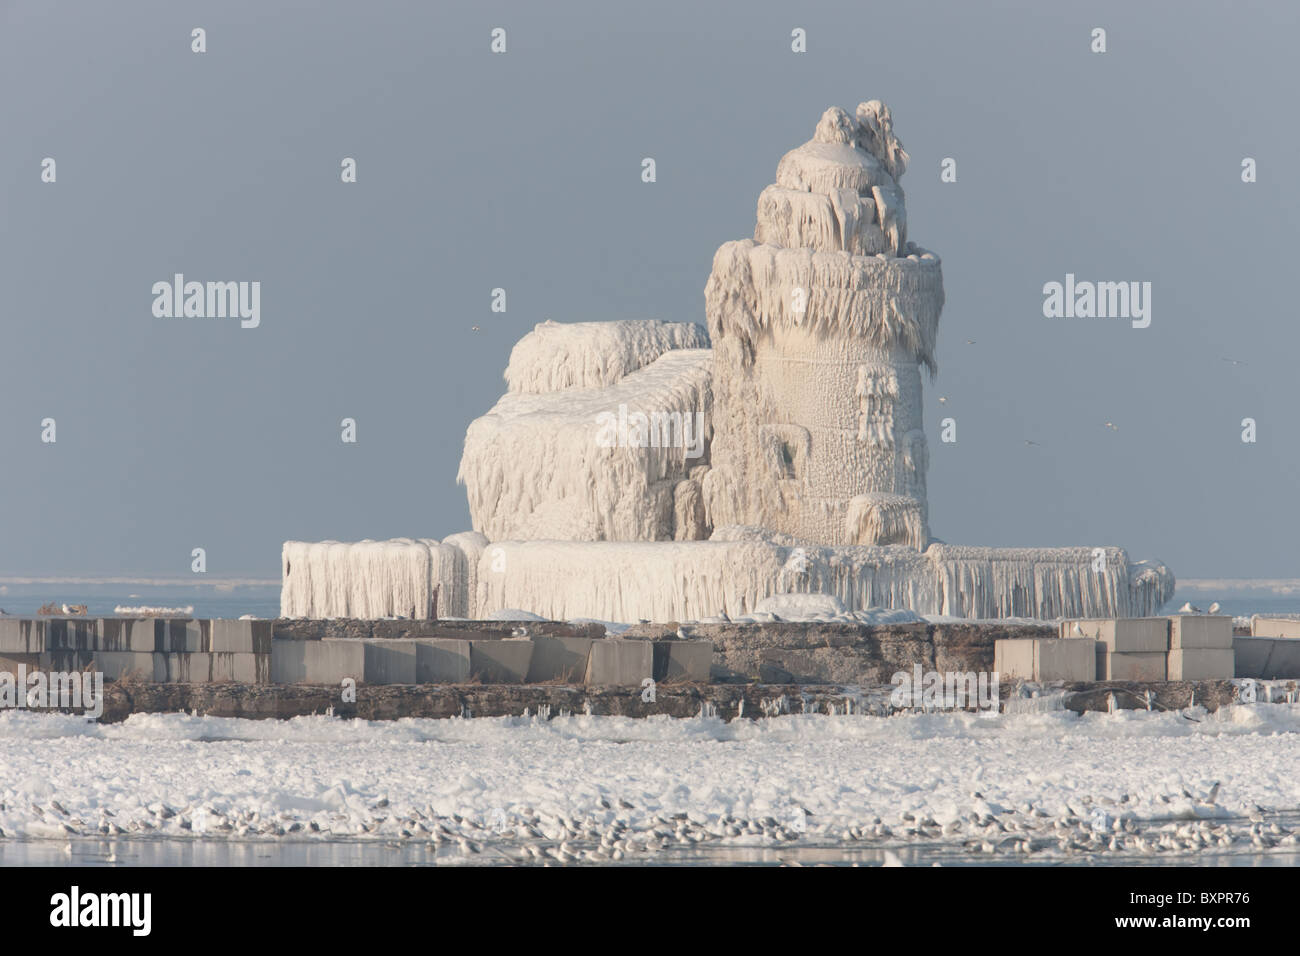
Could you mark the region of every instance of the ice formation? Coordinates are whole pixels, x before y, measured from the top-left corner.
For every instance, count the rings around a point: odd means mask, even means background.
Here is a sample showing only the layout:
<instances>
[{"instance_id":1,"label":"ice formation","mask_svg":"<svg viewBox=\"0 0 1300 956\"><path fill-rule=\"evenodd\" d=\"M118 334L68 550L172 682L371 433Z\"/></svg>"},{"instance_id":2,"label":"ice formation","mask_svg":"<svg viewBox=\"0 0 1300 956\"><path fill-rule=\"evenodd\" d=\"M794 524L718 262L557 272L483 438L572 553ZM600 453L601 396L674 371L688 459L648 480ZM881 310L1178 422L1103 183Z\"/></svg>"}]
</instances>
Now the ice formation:
<instances>
[{"instance_id":1,"label":"ice formation","mask_svg":"<svg viewBox=\"0 0 1300 956\"><path fill-rule=\"evenodd\" d=\"M873 607L907 608L921 615L973 618L1131 617L1152 614L1173 590L1173 580L1166 570L1130 564L1123 549L1105 548L1101 570L1094 570L1095 550L1089 547L1017 549L962 547L934 544L923 553L906 546L817 547L750 538L723 540L731 529L724 529L708 542L656 542L594 543L550 541L493 542L479 567L479 614L501 607L525 607L551 619L589 618L614 621L685 621L725 615L735 618L762 610L764 599L783 594L828 595L852 610Z\"/></svg>"},{"instance_id":2,"label":"ice formation","mask_svg":"<svg viewBox=\"0 0 1300 956\"><path fill-rule=\"evenodd\" d=\"M870 848L904 841L975 854L978 861L1081 860L1072 840L1089 841L1090 807L1110 807L1114 837L1128 845L1116 862L1222 863L1229 852L1242 862L1293 863L1296 838L1279 835L1275 851L1259 846L1274 821L1291 831L1300 797L1300 707L1241 704L1206 712L1125 710L1120 717L1057 711L1006 713L991 721L953 713L901 713L888 720L813 712L812 702L772 694L768 720L664 719L585 715L464 720L343 721L325 716L255 720L181 714L136 714L123 723L89 722L79 716L5 709L0 718L0 821L8 865L46 847L46 863L65 862L72 848L102 862L104 829L129 842L135 859L157 847L160 861L207 860L225 844L238 849L237 863L283 840L339 854L324 858L352 865L367 843L391 861L394 847L418 843L423 860L439 863L498 857L528 842L553 856L576 829L599 833L647 861L661 834L697 854L711 846L756 847L753 832L765 832L756 849L796 847L771 829L797 806L807 819L802 841L824 852L856 830L855 845ZM1174 829L1194 839L1183 851L1152 853ZM480 856L457 840L493 841ZM590 855L604 852L595 839L574 842ZM944 829L917 830L918 822L932 819ZM510 825L503 829L492 822L504 808ZM1272 819L1255 826L1261 808Z\"/></svg>"},{"instance_id":3,"label":"ice formation","mask_svg":"<svg viewBox=\"0 0 1300 956\"><path fill-rule=\"evenodd\" d=\"M928 452L923 424L922 369L936 373L935 350L944 293L939 258L909 242L905 198L899 182L908 162L886 105L870 100L851 114L836 107L824 112L810 141L787 153L758 199L754 238L725 243L717 250L705 290L706 325L641 321L537 325L511 352L504 396L468 429L457 480L465 484L474 531L435 541L285 543L282 612L289 616L428 616L436 605L442 615L486 617L510 608L556 618L619 622L689 620L763 613L760 607L842 607L850 617L883 608L954 617L1039 618L1154 614L1173 592L1173 577L1160 563L1133 562L1118 548L1001 549L951 546L931 540L926 495Z\"/></svg>"},{"instance_id":4,"label":"ice formation","mask_svg":"<svg viewBox=\"0 0 1300 956\"><path fill-rule=\"evenodd\" d=\"M889 109L876 101L859 106L857 121L838 108L826 110L811 141L785 155L777 168L777 182L760 196L755 239L726 243L718 250L704 295L714 353L714 434L710 469L702 484L707 523L756 525L832 545L909 545L921 551L929 542L925 479L928 457L922 423L921 365L932 371L943 289L939 259L907 242L904 198L897 182L907 158L893 134Z\"/></svg>"},{"instance_id":5,"label":"ice formation","mask_svg":"<svg viewBox=\"0 0 1300 956\"><path fill-rule=\"evenodd\" d=\"M473 525L492 540L561 539L589 541L670 540L676 537L678 502L681 498L683 524L702 537L687 495L676 490L707 454L713 354L705 348L673 349L603 386L576 386L547 391L508 391L488 414L469 425L458 478L466 485ZM610 340L616 352L603 364L573 348L567 351L585 370L625 365L630 357L623 346L637 337L628 333ZM704 333L696 327L696 335L680 334L682 340L696 342ZM568 381L571 376L555 371L549 381ZM647 358L659 341L636 358ZM540 377L530 374L525 379L536 385ZM552 323L537 329L563 328ZM619 323L626 330L634 323Z\"/></svg>"},{"instance_id":6,"label":"ice formation","mask_svg":"<svg viewBox=\"0 0 1300 956\"><path fill-rule=\"evenodd\" d=\"M563 324L548 320L539 324L513 347L504 377L511 392L543 393L572 388L591 388L612 385L628 374L649 364L668 350L706 348L710 345L703 328L696 324L628 320Z\"/></svg>"},{"instance_id":7,"label":"ice formation","mask_svg":"<svg viewBox=\"0 0 1300 956\"><path fill-rule=\"evenodd\" d=\"M426 619L433 616L468 617L469 603L475 587L478 562L487 541L481 534L470 532L449 536L446 541L402 538L384 541L338 542L285 542L282 549L281 616L323 618L329 617Z\"/></svg>"}]
</instances>

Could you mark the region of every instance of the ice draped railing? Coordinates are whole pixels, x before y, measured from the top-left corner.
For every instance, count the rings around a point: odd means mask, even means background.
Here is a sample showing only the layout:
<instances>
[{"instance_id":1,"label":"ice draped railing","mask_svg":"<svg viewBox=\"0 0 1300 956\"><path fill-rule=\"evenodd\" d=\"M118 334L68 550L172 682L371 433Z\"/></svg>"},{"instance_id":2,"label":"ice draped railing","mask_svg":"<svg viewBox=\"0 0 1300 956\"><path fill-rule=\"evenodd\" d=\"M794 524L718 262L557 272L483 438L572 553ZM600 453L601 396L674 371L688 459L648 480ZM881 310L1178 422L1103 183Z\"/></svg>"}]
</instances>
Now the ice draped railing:
<instances>
[{"instance_id":1,"label":"ice draped railing","mask_svg":"<svg viewBox=\"0 0 1300 956\"><path fill-rule=\"evenodd\" d=\"M426 619L435 613L444 617L469 617L471 599L476 590L478 562L488 540L474 531L449 536L442 542L432 539L399 539L345 543L333 541L314 542L286 541L282 547L282 617L375 619L392 617Z\"/></svg>"},{"instance_id":2,"label":"ice draped railing","mask_svg":"<svg viewBox=\"0 0 1300 956\"><path fill-rule=\"evenodd\" d=\"M743 536L737 539L702 542L636 542L593 544L547 541L494 543L490 548L501 571L491 572L492 554L480 560L477 606L480 614L507 607L527 609L554 619L590 618L613 621L671 621L747 615L763 597L789 593L834 594L851 610L879 607L909 608L923 615L980 618L1132 617L1153 615L1172 596L1174 579L1163 566L1142 562L1130 564L1123 549L1086 547L1017 549L962 547L934 544L923 553L904 546L823 548L810 545L781 544Z\"/></svg>"}]
</instances>

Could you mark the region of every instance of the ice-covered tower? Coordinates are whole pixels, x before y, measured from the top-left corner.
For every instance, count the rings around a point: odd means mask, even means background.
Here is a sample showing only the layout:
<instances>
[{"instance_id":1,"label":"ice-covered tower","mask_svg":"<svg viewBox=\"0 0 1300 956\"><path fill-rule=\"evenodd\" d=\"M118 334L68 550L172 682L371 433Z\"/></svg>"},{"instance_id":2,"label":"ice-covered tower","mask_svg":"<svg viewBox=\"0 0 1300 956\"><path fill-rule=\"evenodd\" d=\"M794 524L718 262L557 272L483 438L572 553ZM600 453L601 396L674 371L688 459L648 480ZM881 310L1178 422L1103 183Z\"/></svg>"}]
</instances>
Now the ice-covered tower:
<instances>
[{"instance_id":1,"label":"ice-covered tower","mask_svg":"<svg viewBox=\"0 0 1300 956\"><path fill-rule=\"evenodd\" d=\"M904 195L898 184L907 162L886 105L874 100L860 105L854 117L837 107L824 112L811 141L784 155L777 168L776 181L759 195L755 239L724 243L717 251L706 289L706 309L714 351L712 467L702 481L708 524L759 526L825 545L908 545L923 550L929 542L926 491L927 448L922 426L921 365L934 372L934 348L943 295L940 260L907 240Z\"/></svg>"}]
</instances>

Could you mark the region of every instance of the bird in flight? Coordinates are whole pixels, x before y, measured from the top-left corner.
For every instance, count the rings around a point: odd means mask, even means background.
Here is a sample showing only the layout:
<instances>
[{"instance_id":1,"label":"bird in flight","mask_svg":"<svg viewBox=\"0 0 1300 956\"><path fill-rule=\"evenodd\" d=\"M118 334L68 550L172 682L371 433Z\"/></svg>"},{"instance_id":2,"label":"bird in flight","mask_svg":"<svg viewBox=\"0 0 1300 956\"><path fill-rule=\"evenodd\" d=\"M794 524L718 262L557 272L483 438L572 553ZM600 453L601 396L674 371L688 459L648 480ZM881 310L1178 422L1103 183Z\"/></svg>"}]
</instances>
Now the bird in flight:
<instances>
[{"instance_id":1,"label":"bird in flight","mask_svg":"<svg viewBox=\"0 0 1300 956\"><path fill-rule=\"evenodd\" d=\"M1221 360L1228 362L1234 366L1243 366L1247 364L1246 362L1226 357Z\"/></svg>"},{"instance_id":2,"label":"bird in flight","mask_svg":"<svg viewBox=\"0 0 1300 956\"><path fill-rule=\"evenodd\" d=\"M1105 423L1105 427L1113 431L1118 431L1118 426L1113 423L1109 421Z\"/></svg>"}]
</instances>

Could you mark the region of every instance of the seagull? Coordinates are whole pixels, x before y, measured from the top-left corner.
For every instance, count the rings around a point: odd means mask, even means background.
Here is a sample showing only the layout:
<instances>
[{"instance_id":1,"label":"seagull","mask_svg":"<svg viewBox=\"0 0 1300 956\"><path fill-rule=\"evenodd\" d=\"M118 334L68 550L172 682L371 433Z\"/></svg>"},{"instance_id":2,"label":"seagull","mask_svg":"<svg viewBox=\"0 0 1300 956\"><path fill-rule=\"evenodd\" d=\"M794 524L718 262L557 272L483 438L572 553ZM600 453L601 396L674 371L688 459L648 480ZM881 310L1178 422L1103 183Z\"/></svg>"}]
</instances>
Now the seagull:
<instances>
[{"instance_id":1,"label":"seagull","mask_svg":"<svg viewBox=\"0 0 1300 956\"><path fill-rule=\"evenodd\" d=\"M1178 613L1187 614L1197 614L1204 613L1200 608L1193 606L1190 602L1186 602L1183 606L1178 609Z\"/></svg>"},{"instance_id":2,"label":"seagull","mask_svg":"<svg viewBox=\"0 0 1300 956\"><path fill-rule=\"evenodd\" d=\"M1218 614L1221 608L1220 604L1217 602L1213 602L1210 606L1207 613L1214 615Z\"/></svg>"},{"instance_id":3,"label":"seagull","mask_svg":"<svg viewBox=\"0 0 1300 956\"><path fill-rule=\"evenodd\" d=\"M1026 439L1025 442L1026 446L1037 446L1041 443Z\"/></svg>"},{"instance_id":4,"label":"seagull","mask_svg":"<svg viewBox=\"0 0 1300 956\"><path fill-rule=\"evenodd\" d=\"M676 633L677 638L684 641L693 639L691 634L684 625L680 625Z\"/></svg>"},{"instance_id":5,"label":"seagull","mask_svg":"<svg viewBox=\"0 0 1300 956\"><path fill-rule=\"evenodd\" d=\"M472 331L476 332L481 330L479 326L475 325L476 326L472 326L471 331Z\"/></svg>"},{"instance_id":6,"label":"seagull","mask_svg":"<svg viewBox=\"0 0 1300 956\"><path fill-rule=\"evenodd\" d=\"M976 344L976 340L967 339L965 344L971 345Z\"/></svg>"},{"instance_id":7,"label":"seagull","mask_svg":"<svg viewBox=\"0 0 1300 956\"><path fill-rule=\"evenodd\" d=\"M1118 426L1113 423L1109 421L1105 423L1105 427L1111 430L1116 431L1118 430Z\"/></svg>"},{"instance_id":8,"label":"seagull","mask_svg":"<svg viewBox=\"0 0 1300 956\"><path fill-rule=\"evenodd\" d=\"M1087 636L1083 630L1079 622L1075 622L1072 633L1076 636L1081 637L1085 637Z\"/></svg>"},{"instance_id":9,"label":"seagull","mask_svg":"<svg viewBox=\"0 0 1300 956\"><path fill-rule=\"evenodd\" d=\"M948 400L946 396L940 396L937 401L941 404L945 404Z\"/></svg>"},{"instance_id":10,"label":"seagull","mask_svg":"<svg viewBox=\"0 0 1300 956\"><path fill-rule=\"evenodd\" d=\"M1224 356L1222 360L1227 362L1234 366L1246 365L1247 363L1243 361L1230 358Z\"/></svg>"}]
</instances>

